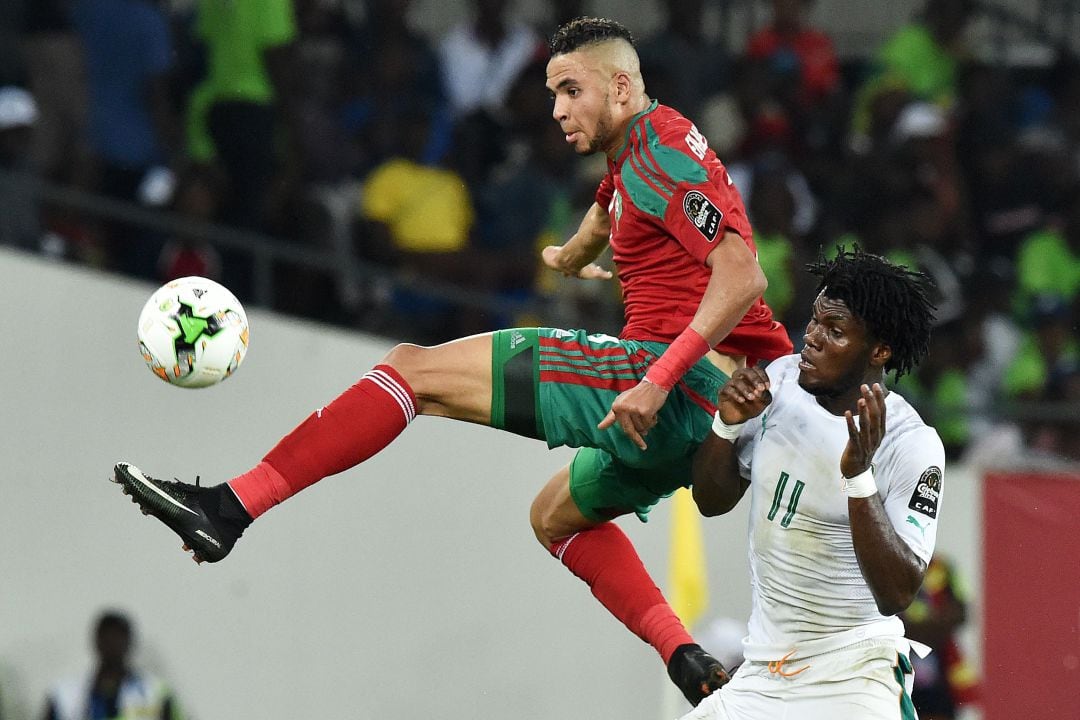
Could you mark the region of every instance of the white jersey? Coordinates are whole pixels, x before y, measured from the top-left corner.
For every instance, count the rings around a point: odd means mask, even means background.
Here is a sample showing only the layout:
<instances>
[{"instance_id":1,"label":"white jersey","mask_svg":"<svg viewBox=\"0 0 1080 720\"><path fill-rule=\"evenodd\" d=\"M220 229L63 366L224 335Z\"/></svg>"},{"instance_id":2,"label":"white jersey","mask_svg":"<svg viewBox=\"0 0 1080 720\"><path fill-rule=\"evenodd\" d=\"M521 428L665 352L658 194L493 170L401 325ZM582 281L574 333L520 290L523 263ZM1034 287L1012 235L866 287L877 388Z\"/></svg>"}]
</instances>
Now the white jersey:
<instances>
[{"instance_id":1,"label":"white jersey","mask_svg":"<svg viewBox=\"0 0 1080 720\"><path fill-rule=\"evenodd\" d=\"M806 657L843 647L870 637L903 636L902 620L881 615L858 565L849 522L848 499L841 488L840 458L849 438L844 416L834 416L798 385L798 354L778 359L767 368L773 400L761 415L745 423L736 444L741 475L750 480L749 550L753 597L745 655L748 660L776 660L795 650L791 658ZM875 480L887 515L897 532L917 556L928 562L934 550L944 464L944 449L935 429L926 425L907 401L894 391L886 396L886 430L873 459Z\"/></svg>"}]
</instances>

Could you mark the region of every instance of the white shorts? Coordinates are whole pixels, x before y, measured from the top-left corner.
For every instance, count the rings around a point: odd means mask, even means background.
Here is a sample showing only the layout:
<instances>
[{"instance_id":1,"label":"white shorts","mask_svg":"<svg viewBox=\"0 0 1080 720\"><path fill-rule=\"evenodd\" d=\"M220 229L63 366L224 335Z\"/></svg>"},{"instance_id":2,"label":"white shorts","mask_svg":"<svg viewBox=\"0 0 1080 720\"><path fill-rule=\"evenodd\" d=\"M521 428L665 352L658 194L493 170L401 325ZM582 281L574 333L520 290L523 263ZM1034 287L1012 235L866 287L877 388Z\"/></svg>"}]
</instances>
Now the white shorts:
<instances>
[{"instance_id":1,"label":"white shorts","mask_svg":"<svg viewBox=\"0 0 1080 720\"><path fill-rule=\"evenodd\" d=\"M811 657L789 660L779 663L747 661L740 666L728 684L705 699L681 720L835 720L842 717L863 720L913 720L917 717L910 698L913 676L912 667L908 656L899 652L896 638L874 638L834 651Z\"/></svg>"}]
</instances>

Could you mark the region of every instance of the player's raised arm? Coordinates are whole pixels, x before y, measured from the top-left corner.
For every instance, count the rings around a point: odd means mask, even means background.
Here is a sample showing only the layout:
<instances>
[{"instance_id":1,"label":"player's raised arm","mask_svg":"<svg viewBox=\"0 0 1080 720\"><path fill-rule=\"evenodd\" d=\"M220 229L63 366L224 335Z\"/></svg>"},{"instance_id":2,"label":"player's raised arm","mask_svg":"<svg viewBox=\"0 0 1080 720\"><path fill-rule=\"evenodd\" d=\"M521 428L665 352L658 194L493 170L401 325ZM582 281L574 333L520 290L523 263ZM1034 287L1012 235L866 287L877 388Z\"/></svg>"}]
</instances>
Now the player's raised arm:
<instances>
[{"instance_id":1,"label":"player's raised arm","mask_svg":"<svg viewBox=\"0 0 1080 720\"><path fill-rule=\"evenodd\" d=\"M742 426L747 421L761 414L771 401L768 375L757 366L737 370L720 392L717 412L712 431L695 453L692 468L692 493L701 513L707 517L727 513L735 507L749 486L749 482L740 474L735 444Z\"/></svg>"},{"instance_id":2,"label":"player's raised arm","mask_svg":"<svg viewBox=\"0 0 1080 720\"><path fill-rule=\"evenodd\" d=\"M595 201L583 218L576 233L562 246L546 246L542 252L542 258L547 266L569 277L577 277L585 279L612 279L612 273L602 268L594 262L607 246L610 232L610 219L607 211Z\"/></svg>"},{"instance_id":3,"label":"player's raised arm","mask_svg":"<svg viewBox=\"0 0 1080 720\"><path fill-rule=\"evenodd\" d=\"M899 535L887 513L875 482L871 460L885 433L885 396L881 385L876 383L871 387L864 384L861 388L862 396L857 404L858 424L851 411L846 412L849 440L842 457L840 468L844 483L844 491L848 496L848 510L855 553L862 573L882 615L889 616L901 612L910 605L923 581L926 565Z\"/></svg>"}]
</instances>

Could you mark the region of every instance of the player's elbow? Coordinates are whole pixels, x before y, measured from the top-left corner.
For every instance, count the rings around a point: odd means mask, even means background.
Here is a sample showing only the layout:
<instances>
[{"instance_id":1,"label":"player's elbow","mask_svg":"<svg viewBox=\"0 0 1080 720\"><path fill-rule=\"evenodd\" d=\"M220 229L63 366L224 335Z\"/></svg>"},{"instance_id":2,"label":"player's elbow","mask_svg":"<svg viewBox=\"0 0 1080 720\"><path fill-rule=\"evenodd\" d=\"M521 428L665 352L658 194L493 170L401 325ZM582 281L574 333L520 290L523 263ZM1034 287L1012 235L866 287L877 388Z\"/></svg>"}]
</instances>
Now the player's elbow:
<instances>
[{"instance_id":1,"label":"player's elbow","mask_svg":"<svg viewBox=\"0 0 1080 720\"><path fill-rule=\"evenodd\" d=\"M699 510L702 516L707 517L715 517L726 514L733 510L738 501L734 502L719 504L710 504L698 503Z\"/></svg>"},{"instance_id":2,"label":"player's elbow","mask_svg":"<svg viewBox=\"0 0 1080 720\"><path fill-rule=\"evenodd\" d=\"M768 281L759 264L753 256L749 256L746 260L737 267L730 269L727 282L747 307L753 304L758 298L762 297L768 286Z\"/></svg>"},{"instance_id":3,"label":"player's elbow","mask_svg":"<svg viewBox=\"0 0 1080 720\"><path fill-rule=\"evenodd\" d=\"M876 605L881 615L887 617L899 614L907 609L914 602L918 589L918 585L912 586L908 583L903 585L897 584L883 591L877 591L873 593Z\"/></svg>"},{"instance_id":4,"label":"player's elbow","mask_svg":"<svg viewBox=\"0 0 1080 720\"><path fill-rule=\"evenodd\" d=\"M702 499L695 495L694 499L701 515L705 517L716 517L730 511L731 507L723 503L719 503L714 499Z\"/></svg>"},{"instance_id":5,"label":"player's elbow","mask_svg":"<svg viewBox=\"0 0 1080 720\"><path fill-rule=\"evenodd\" d=\"M881 615L887 617L897 615L905 610L910 606L914 599L914 593L901 596L888 598L876 597L875 599L878 610Z\"/></svg>"},{"instance_id":6,"label":"player's elbow","mask_svg":"<svg viewBox=\"0 0 1080 720\"><path fill-rule=\"evenodd\" d=\"M754 300L763 296L768 286L768 280L760 266L755 262L752 271L747 279L747 295Z\"/></svg>"},{"instance_id":7,"label":"player's elbow","mask_svg":"<svg viewBox=\"0 0 1080 720\"><path fill-rule=\"evenodd\" d=\"M745 490L740 481L736 480L722 484L706 481L699 484L696 480L692 487L692 494L700 513L706 517L713 517L725 514L732 511L738 504Z\"/></svg>"}]
</instances>

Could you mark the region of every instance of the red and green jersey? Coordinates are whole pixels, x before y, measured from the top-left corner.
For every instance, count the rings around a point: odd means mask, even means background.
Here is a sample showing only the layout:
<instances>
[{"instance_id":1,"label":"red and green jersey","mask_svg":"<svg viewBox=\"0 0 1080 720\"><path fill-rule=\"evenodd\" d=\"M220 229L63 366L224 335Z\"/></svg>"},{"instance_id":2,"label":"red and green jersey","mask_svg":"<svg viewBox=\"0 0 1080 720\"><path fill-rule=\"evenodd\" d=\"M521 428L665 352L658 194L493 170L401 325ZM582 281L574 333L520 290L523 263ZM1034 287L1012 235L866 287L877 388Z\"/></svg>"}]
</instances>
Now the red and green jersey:
<instances>
[{"instance_id":1,"label":"red and green jersey","mask_svg":"<svg viewBox=\"0 0 1080 720\"><path fill-rule=\"evenodd\" d=\"M622 289L626 320L621 336L626 339L671 342L691 323L712 274L704 261L729 230L736 234L757 254L745 208L723 165L694 125L675 110L654 102L630 122L625 141L596 192L596 202L608 210L611 220L610 242ZM724 353L771 360L793 351L784 327L774 320L770 308L759 298L733 331L714 347Z\"/></svg>"}]
</instances>

